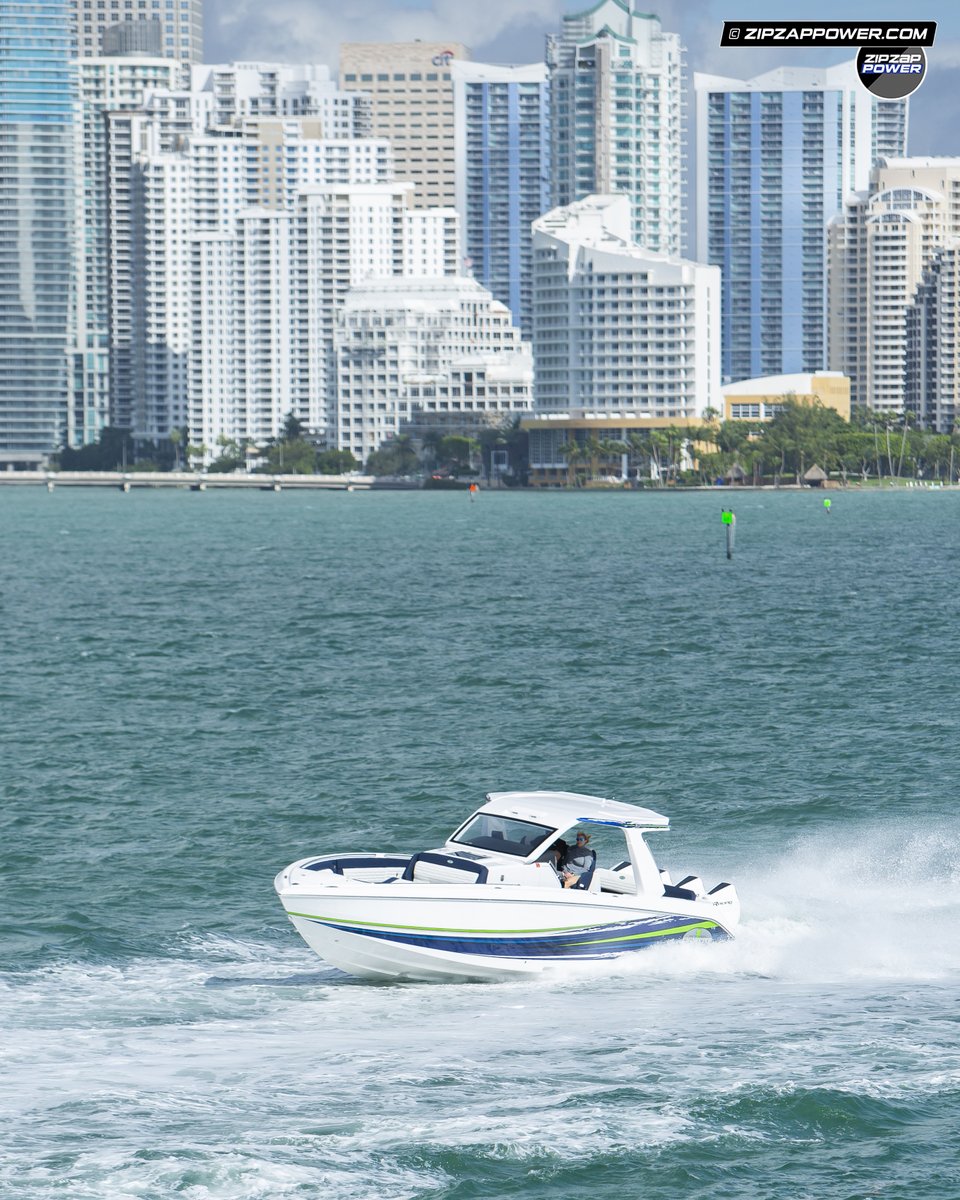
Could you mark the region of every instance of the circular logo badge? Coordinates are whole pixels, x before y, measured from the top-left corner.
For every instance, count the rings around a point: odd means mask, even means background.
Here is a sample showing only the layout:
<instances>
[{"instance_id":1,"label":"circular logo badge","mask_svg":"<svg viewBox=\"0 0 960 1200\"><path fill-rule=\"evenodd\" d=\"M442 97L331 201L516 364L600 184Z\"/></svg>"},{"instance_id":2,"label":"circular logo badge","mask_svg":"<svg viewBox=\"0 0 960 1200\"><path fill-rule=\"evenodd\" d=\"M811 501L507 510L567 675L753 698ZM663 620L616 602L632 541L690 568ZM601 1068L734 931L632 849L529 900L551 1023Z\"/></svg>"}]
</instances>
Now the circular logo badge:
<instances>
[{"instance_id":1,"label":"circular logo badge","mask_svg":"<svg viewBox=\"0 0 960 1200\"><path fill-rule=\"evenodd\" d=\"M864 47L858 52L857 67L860 80L876 99L891 100L901 99L909 95L919 87L926 74L926 56L922 47L898 48Z\"/></svg>"}]
</instances>

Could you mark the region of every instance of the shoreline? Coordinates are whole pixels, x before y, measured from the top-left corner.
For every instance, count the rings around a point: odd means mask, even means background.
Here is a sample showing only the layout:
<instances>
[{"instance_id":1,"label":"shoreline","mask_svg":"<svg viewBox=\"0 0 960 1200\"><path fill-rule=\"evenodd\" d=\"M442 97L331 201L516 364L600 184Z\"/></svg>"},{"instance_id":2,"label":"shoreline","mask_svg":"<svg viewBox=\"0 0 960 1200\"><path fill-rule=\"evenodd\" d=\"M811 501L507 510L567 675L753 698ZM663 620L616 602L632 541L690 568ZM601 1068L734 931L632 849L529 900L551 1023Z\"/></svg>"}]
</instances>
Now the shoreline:
<instances>
[{"instance_id":1,"label":"shoreline","mask_svg":"<svg viewBox=\"0 0 960 1200\"><path fill-rule=\"evenodd\" d=\"M60 488L113 488L124 492L143 489L173 489L198 491L231 489L272 491L297 490L358 491L383 490L427 491L434 490L466 490L466 484L461 488L427 488L421 481L359 475L351 476L268 474L260 475L184 472L60 472L40 471L0 471L0 486L43 487L52 492ZM651 486L616 485L500 487L480 484L481 490L487 492L579 492L677 494L696 492L711 492L726 495L753 492L820 492L825 493L927 491L960 491L960 484L908 479L840 483L832 481L829 487L814 487L801 483L712 485L708 484L658 488Z\"/></svg>"}]
</instances>

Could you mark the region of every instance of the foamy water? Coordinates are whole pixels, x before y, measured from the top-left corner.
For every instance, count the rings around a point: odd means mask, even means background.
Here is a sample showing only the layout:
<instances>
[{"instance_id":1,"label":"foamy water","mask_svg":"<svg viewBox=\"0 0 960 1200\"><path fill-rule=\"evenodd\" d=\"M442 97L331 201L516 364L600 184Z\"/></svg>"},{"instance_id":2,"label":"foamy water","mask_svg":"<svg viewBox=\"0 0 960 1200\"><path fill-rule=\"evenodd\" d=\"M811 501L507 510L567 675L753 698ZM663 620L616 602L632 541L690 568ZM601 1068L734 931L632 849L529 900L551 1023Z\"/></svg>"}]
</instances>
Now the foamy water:
<instances>
[{"instance_id":1,"label":"foamy water","mask_svg":"<svg viewBox=\"0 0 960 1200\"><path fill-rule=\"evenodd\" d=\"M956 867L942 852L956 843L954 826L942 826L890 850L890 828L864 829L850 847L832 848L816 837L802 838L784 857L740 881L750 912L734 943L662 945L624 961L503 985L363 985L339 975L302 946L277 907L278 936L266 942L188 935L174 954L113 965L68 963L8 977L0 994L0 1021L4 1030L0 1114L10 1152L0 1173L2 1195L42 1195L68 1169L72 1195L114 1198L182 1193L194 1198L294 1196L322 1185L345 1197L369 1196L373 1172L378 1197L414 1197L452 1186L444 1154L505 1162L546 1183L582 1160L721 1137L765 1140L754 1121L724 1111L773 1087L780 1103L816 1087L882 1104L914 1106L960 1091L960 1052L937 1032L959 981L953 945L959 903L944 898ZM408 1160L410 1145L421 1147L422 1166ZM225 1122L232 1131L229 1147L221 1142Z\"/></svg>"},{"instance_id":2,"label":"foamy water","mask_svg":"<svg viewBox=\"0 0 960 1200\"><path fill-rule=\"evenodd\" d=\"M0 868L8 885L0 935L0 1195L6 1200L241 1200L321 1196L344 1200L554 1200L736 1196L738 1200L951 1197L960 1153L957 924L960 822L953 814L958 717L949 697L960 641L953 610L960 545L960 496L837 496L829 522L805 496L738 497L738 558L725 562L715 496L485 496L471 507L446 496L47 495L8 490L0 516L9 562L0 593L8 624ZM659 945L628 959L501 985L364 985L331 970L300 941L271 889L275 872L298 857L323 851L414 849L437 845L489 788L560 786L639 802L668 813L675 830L655 844L663 866L737 884L745 917L734 943Z\"/></svg>"}]
</instances>

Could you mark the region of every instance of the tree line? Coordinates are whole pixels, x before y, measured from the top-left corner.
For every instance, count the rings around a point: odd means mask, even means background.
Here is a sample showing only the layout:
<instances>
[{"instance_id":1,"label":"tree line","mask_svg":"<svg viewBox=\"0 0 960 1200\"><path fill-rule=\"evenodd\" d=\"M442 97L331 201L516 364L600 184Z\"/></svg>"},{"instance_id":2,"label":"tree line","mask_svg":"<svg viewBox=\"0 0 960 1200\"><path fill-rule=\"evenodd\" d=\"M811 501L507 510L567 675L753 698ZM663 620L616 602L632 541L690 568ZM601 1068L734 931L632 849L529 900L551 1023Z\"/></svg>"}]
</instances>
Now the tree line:
<instances>
[{"instance_id":1,"label":"tree line","mask_svg":"<svg viewBox=\"0 0 960 1200\"><path fill-rule=\"evenodd\" d=\"M956 483L960 469L960 429L948 435L920 429L905 417L856 408L849 422L821 404L804 405L788 396L772 420L721 420L709 409L702 425L632 431L626 440L603 438L592 432L581 438L571 437L559 450L566 462L568 486L620 478L625 459L629 477L654 486L710 484L731 479L751 483L799 482L814 464L843 483L906 479ZM385 441L362 465L367 474L442 481L480 473L488 478L500 471L506 483L524 485L529 475L528 437L517 416L499 427L482 428L469 435L428 429L419 439L404 433ZM285 420L282 436L260 446L220 437L216 457L205 469L213 473L253 470L273 474L342 474L362 468L352 452L320 446L292 413ZM197 468L208 455L207 447L190 445L185 430L174 430L169 440L157 443L135 442L129 431L108 426L95 444L61 451L57 465L64 470L157 471Z\"/></svg>"},{"instance_id":2,"label":"tree line","mask_svg":"<svg viewBox=\"0 0 960 1200\"><path fill-rule=\"evenodd\" d=\"M418 440L405 433L389 439L362 464L366 473L377 476L457 478L469 475L492 473L496 451L503 452L499 463L508 482L525 483L527 467L527 437L517 417L499 427L481 428L471 435L428 429ZM273 474L343 474L361 469L361 463L350 451L328 448L309 436L306 426L291 413L285 419L282 435L261 445L222 436L217 440L216 455L203 470L209 473L233 473L239 471ZM65 448L57 455L53 466L72 471L118 471L145 472L199 469L210 453L206 446L189 444L186 429L173 430L169 438L159 442L135 440L129 430L106 426L97 441L78 449Z\"/></svg>"},{"instance_id":3,"label":"tree line","mask_svg":"<svg viewBox=\"0 0 960 1200\"><path fill-rule=\"evenodd\" d=\"M898 479L956 482L960 468L960 429L947 436L918 428L901 414L880 414L868 409L855 409L849 422L819 403L807 405L788 397L771 420L718 420L718 413L708 410L703 425L634 431L624 440L600 438L592 434L581 440L571 439L559 449L567 463L568 483L573 486L619 475L625 456L630 476L656 486L709 484L733 479L751 484L801 482L807 470L816 465L841 482Z\"/></svg>"}]
</instances>

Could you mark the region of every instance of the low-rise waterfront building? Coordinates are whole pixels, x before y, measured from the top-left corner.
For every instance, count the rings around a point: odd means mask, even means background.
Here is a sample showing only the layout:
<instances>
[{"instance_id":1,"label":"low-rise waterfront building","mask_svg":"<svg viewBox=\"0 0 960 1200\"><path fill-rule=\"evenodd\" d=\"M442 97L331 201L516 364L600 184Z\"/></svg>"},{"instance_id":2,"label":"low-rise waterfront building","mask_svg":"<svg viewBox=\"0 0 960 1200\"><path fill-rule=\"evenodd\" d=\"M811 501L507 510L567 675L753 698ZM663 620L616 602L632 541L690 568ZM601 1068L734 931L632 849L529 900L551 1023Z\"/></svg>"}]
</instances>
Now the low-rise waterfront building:
<instances>
[{"instance_id":1,"label":"low-rise waterfront building","mask_svg":"<svg viewBox=\"0 0 960 1200\"><path fill-rule=\"evenodd\" d=\"M764 377L728 384L722 388L723 405L722 416L724 420L771 420L790 401L807 406L818 405L835 412L845 420L850 420L850 379L841 372L816 372Z\"/></svg>"},{"instance_id":2,"label":"low-rise waterfront building","mask_svg":"<svg viewBox=\"0 0 960 1200\"><path fill-rule=\"evenodd\" d=\"M700 419L684 417L670 419L629 411L598 413L589 409L563 413L539 413L523 419L521 426L528 436L529 484L535 487L558 487L568 485L576 475L578 463L588 468L587 474L601 474L606 482L624 482L632 475L628 460L639 458L645 466L632 469L639 477L650 478L650 454L634 448L641 446L651 432L663 433L669 430L688 434L693 441L704 426Z\"/></svg>"}]
</instances>

